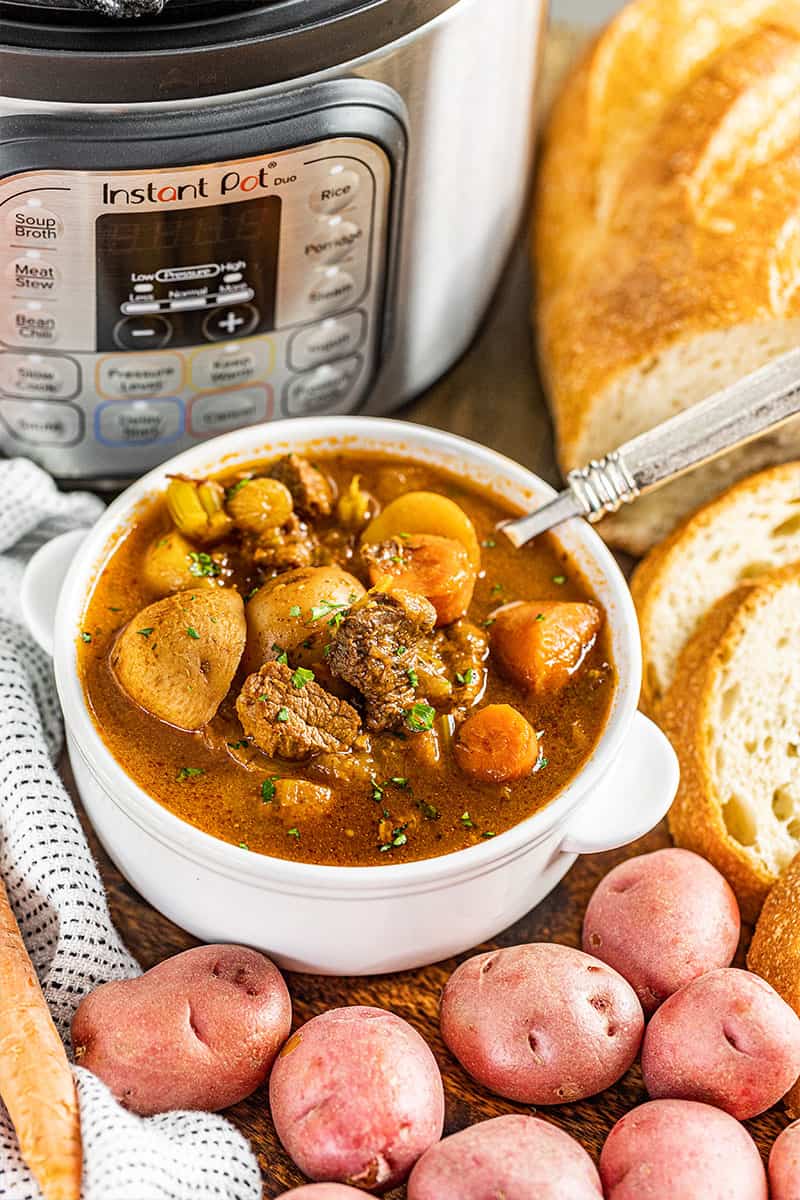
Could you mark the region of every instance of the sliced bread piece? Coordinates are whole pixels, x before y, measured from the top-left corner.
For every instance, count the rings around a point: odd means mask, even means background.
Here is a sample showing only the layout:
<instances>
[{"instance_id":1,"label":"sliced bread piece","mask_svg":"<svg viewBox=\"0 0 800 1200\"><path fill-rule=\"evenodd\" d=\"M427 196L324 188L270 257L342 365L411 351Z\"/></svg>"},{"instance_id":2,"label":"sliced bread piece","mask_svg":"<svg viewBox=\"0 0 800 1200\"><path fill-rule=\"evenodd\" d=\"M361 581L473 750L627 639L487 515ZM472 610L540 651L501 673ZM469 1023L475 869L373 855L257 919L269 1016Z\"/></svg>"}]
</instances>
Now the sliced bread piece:
<instances>
[{"instance_id":1,"label":"sliced bread piece","mask_svg":"<svg viewBox=\"0 0 800 1200\"><path fill-rule=\"evenodd\" d=\"M644 661L642 707L653 716L672 683L679 654L709 608L731 589L776 567L800 561L800 462L792 462L745 479L699 510L647 556L634 573L631 586L640 622Z\"/></svg>"},{"instance_id":2,"label":"sliced bread piece","mask_svg":"<svg viewBox=\"0 0 800 1200\"><path fill-rule=\"evenodd\" d=\"M800 566L790 566L731 592L712 608L680 656L673 684L659 709L660 724L672 742L680 761L681 779L678 794L668 817L674 842L707 858L725 875L737 895L744 919L754 923L769 889L800 848Z\"/></svg>"},{"instance_id":3,"label":"sliced bread piece","mask_svg":"<svg viewBox=\"0 0 800 1200\"><path fill-rule=\"evenodd\" d=\"M750 970L758 974L771 984L800 1016L800 855L786 869L767 897L749 949L747 963ZM791 1117L800 1117L800 1080L788 1094L785 1101Z\"/></svg>"}]
</instances>

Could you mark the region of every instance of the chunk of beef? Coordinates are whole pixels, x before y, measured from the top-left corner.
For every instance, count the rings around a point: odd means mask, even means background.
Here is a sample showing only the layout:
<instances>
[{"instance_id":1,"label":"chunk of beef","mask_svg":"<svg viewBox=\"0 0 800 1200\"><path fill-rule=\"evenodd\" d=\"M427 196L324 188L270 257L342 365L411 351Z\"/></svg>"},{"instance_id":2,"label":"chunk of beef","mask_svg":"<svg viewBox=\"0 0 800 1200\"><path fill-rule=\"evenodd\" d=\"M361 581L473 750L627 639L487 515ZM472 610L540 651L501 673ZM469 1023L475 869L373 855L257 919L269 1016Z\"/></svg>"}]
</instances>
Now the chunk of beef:
<instances>
[{"instance_id":1,"label":"chunk of beef","mask_svg":"<svg viewBox=\"0 0 800 1200\"><path fill-rule=\"evenodd\" d=\"M271 478L276 479L287 487L292 495L296 509L301 515L314 519L331 514L333 505L333 495L331 487L324 475L306 459L299 455L292 453L281 457L272 467L269 473Z\"/></svg>"},{"instance_id":2,"label":"chunk of beef","mask_svg":"<svg viewBox=\"0 0 800 1200\"><path fill-rule=\"evenodd\" d=\"M350 748L359 735L361 726L359 715L349 703L329 693L312 680L298 686L292 681L298 677L287 665L277 662L267 662L258 671L247 678L236 702L237 713L245 734L268 755L293 760L303 759L317 752L340 752Z\"/></svg>"},{"instance_id":3,"label":"chunk of beef","mask_svg":"<svg viewBox=\"0 0 800 1200\"><path fill-rule=\"evenodd\" d=\"M329 669L359 691L365 699L365 722L368 729L377 731L395 728L401 724L405 714L417 698L412 680L416 647L434 629L436 611L424 596L398 590L391 593L370 594L350 610L333 640L327 658Z\"/></svg>"},{"instance_id":4,"label":"chunk of beef","mask_svg":"<svg viewBox=\"0 0 800 1200\"><path fill-rule=\"evenodd\" d=\"M294 512L282 528L268 531L260 535L252 553L253 562L263 571L278 573L292 569L311 566L315 562L319 546L316 535Z\"/></svg>"},{"instance_id":5,"label":"chunk of beef","mask_svg":"<svg viewBox=\"0 0 800 1200\"><path fill-rule=\"evenodd\" d=\"M453 695L457 712L473 705L483 692L486 681L486 669L485 662L489 653L489 637L485 631L467 620L461 619L444 629L438 630L433 641L434 651L443 663L454 686Z\"/></svg>"}]
</instances>

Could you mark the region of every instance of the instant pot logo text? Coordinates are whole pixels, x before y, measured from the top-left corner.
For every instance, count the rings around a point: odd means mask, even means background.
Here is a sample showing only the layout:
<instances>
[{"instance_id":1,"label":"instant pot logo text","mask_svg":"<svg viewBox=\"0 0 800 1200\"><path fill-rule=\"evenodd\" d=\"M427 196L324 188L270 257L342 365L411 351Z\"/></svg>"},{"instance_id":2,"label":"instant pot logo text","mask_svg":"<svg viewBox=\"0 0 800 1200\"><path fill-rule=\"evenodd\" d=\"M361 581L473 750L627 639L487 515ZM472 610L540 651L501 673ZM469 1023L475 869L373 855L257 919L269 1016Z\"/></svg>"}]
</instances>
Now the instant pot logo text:
<instances>
[{"instance_id":1,"label":"instant pot logo text","mask_svg":"<svg viewBox=\"0 0 800 1200\"><path fill-rule=\"evenodd\" d=\"M178 183L161 180L134 187L119 187L104 181L102 193L103 204L107 206L135 206L147 203L166 204L228 196L235 194L244 194L267 190L270 185L266 167L261 167L257 172L246 173L233 169L225 172L213 186L206 176L201 176L192 182ZM292 180L282 179L273 182L286 183Z\"/></svg>"}]
</instances>

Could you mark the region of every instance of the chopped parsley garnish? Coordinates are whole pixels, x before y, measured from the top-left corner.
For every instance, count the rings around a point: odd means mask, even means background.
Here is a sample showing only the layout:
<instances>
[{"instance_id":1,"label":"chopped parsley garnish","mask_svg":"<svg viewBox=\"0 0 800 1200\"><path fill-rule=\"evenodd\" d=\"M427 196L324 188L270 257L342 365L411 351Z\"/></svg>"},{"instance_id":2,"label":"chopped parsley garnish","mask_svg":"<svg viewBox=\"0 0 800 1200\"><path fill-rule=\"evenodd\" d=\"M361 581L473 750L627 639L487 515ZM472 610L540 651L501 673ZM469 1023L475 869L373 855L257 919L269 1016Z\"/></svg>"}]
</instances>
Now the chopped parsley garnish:
<instances>
[{"instance_id":1,"label":"chopped parsley garnish","mask_svg":"<svg viewBox=\"0 0 800 1200\"><path fill-rule=\"evenodd\" d=\"M195 640L199 640L200 636L196 629L192 626L186 627L186 632L189 637Z\"/></svg>"},{"instance_id":2,"label":"chopped parsley garnish","mask_svg":"<svg viewBox=\"0 0 800 1200\"><path fill-rule=\"evenodd\" d=\"M249 747L249 742L247 738L234 742L228 742L226 743L228 747L235 750L238 749L243 749Z\"/></svg>"},{"instance_id":3,"label":"chopped parsley garnish","mask_svg":"<svg viewBox=\"0 0 800 1200\"><path fill-rule=\"evenodd\" d=\"M466 811L461 815L460 820L462 824L465 828L474 828L474 823L470 815L469 811Z\"/></svg>"},{"instance_id":4,"label":"chopped parsley garnish","mask_svg":"<svg viewBox=\"0 0 800 1200\"><path fill-rule=\"evenodd\" d=\"M379 783L375 779L371 780L372 796L373 801L377 803L381 803L384 796L384 792L387 787L392 786L402 790L410 789L410 781L407 777L395 776ZM384 811L384 816L388 817L388 812Z\"/></svg>"},{"instance_id":5,"label":"chopped parsley garnish","mask_svg":"<svg viewBox=\"0 0 800 1200\"><path fill-rule=\"evenodd\" d=\"M497 544L495 539L491 538L487 538L482 541L481 545L485 548L495 548Z\"/></svg>"},{"instance_id":6,"label":"chopped parsley garnish","mask_svg":"<svg viewBox=\"0 0 800 1200\"><path fill-rule=\"evenodd\" d=\"M177 777L179 781L184 781L193 778L202 776L206 773L204 769L184 766L180 770Z\"/></svg>"},{"instance_id":7,"label":"chopped parsley garnish","mask_svg":"<svg viewBox=\"0 0 800 1200\"><path fill-rule=\"evenodd\" d=\"M230 500L234 496L248 483L252 480L252 476L247 476L234 483L227 491L226 500Z\"/></svg>"},{"instance_id":8,"label":"chopped parsley garnish","mask_svg":"<svg viewBox=\"0 0 800 1200\"><path fill-rule=\"evenodd\" d=\"M428 704L423 702L416 702L406 713L406 725L414 732L423 732L431 729L436 715L436 710Z\"/></svg>"},{"instance_id":9,"label":"chopped parsley garnish","mask_svg":"<svg viewBox=\"0 0 800 1200\"><path fill-rule=\"evenodd\" d=\"M549 762L548 758L544 756L541 756L534 767L534 774L544 769L548 766Z\"/></svg>"},{"instance_id":10,"label":"chopped parsley garnish","mask_svg":"<svg viewBox=\"0 0 800 1200\"><path fill-rule=\"evenodd\" d=\"M289 710L285 705L279 708L276 718L278 722L285 723L289 720Z\"/></svg>"},{"instance_id":11,"label":"chopped parsley garnish","mask_svg":"<svg viewBox=\"0 0 800 1200\"><path fill-rule=\"evenodd\" d=\"M190 561L189 570L190 574L196 577L206 577L213 578L218 576L221 572L221 567L208 553L200 551L192 551L187 555Z\"/></svg>"},{"instance_id":12,"label":"chopped parsley garnish","mask_svg":"<svg viewBox=\"0 0 800 1200\"><path fill-rule=\"evenodd\" d=\"M554 584L560 585L564 585L567 581L567 576L563 575L555 575L552 580Z\"/></svg>"},{"instance_id":13,"label":"chopped parsley garnish","mask_svg":"<svg viewBox=\"0 0 800 1200\"><path fill-rule=\"evenodd\" d=\"M303 688L315 679L314 671L308 668L298 667L293 673L291 677L292 685L298 690Z\"/></svg>"},{"instance_id":14,"label":"chopped parsley garnish","mask_svg":"<svg viewBox=\"0 0 800 1200\"><path fill-rule=\"evenodd\" d=\"M371 781L372 791L372 798L374 802L379 803L382 801L383 795L383 789L375 780Z\"/></svg>"},{"instance_id":15,"label":"chopped parsley garnish","mask_svg":"<svg viewBox=\"0 0 800 1200\"><path fill-rule=\"evenodd\" d=\"M137 634L145 638L149 638L149 637L154 631L154 627L147 627L137 630Z\"/></svg>"},{"instance_id":16,"label":"chopped parsley garnish","mask_svg":"<svg viewBox=\"0 0 800 1200\"><path fill-rule=\"evenodd\" d=\"M242 843L238 843L238 847L244 850L249 851L249 845L245 842L240 842Z\"/></svg>"},{"instance_id":17,"label":"chopped parsley garnish","mask_svg":"<svg viewBox=\"0 0 800 1200\"><path fill-rule=\"evenodd\" d=\"M274 798L276 790L275 785L278 776L274 776L263 780L260 787L262 801L269 804Z\"/></svg>"},{"instance_id":18,"label":"chopped parsley garnish","mask_svg":"<svg viewBox=\"0 0 800 1200\"><path fill-rule=\"evenodd\" d=\"M481 834L481 838L487 839L495 838L496 834L494 831L486 831Z\"/></svg>"},{"instance_id":19,"label":"chopped parsley garnish","mask_svg":"<svg viewBox=\"0 0 800 1200\"><path fill-rule=\"evenodd\" d=\"M82 641L87 644L92 643L92 636L90 632L82 631L80 636Z\"/></svg>"},{"instance_id":20,"label":"chopped parsley garnish","mask_svg":"<svg viewBox=\"0 0 800 1200\"><path fill-rule=\"evenodd\" d=\"M402 564L404 560L402 555L397 554L391 556L389 560L393 564Z\"/></svg>"},{"instance_id":21,"label":"chopped parsley garnish","mask_svg":"<svg viewBox=\"0 0 800 1200\"><path fill-rule=\"evenodd\" d=\"M287 832L287 836L297 839L300 839L301 834L297 827L291 827Z\"/></svg>"},{"instance_id":22,"label":"chopped parsley garnish","mask_svg":"<svg viewBox=\"0 0 800 1200\"><path fill-rule=\"evenodd\" d=\"M317 605L313 606L310 613L311 621L315 622L328 617L328 626L338 628L344 620L346 609L355 601L355 596L351 596L348 603L340 603L324 599Z\"/></svg>"},{"instance_id":23,"label":"chopped parsley garnish","mask_svg":"<svg viewBox=\"0 0 800 1200\"><path fill-rule=\"evenodd\" d=\"M478 681L478 671L474 668L469 668L464 672L457 672L455 677L457 682L461 685L471 686Z\"/></svg>"},{"instance_id":24,"label":"chopped parsley garnish","mask_svg":"<svg viewBox=\"0 0 800 1200\"><path fill-rule=\"evenodd\" d=\"M538 613L535 618L536 622L543 622L545 619L545 614L543 613Z\"/></svg>"},{"instance_id":25,"label":"chopped parsley garnish","mask_svg":"<svg viewBox=\"0 0 800 1200\"><path fill-rule=\"evenodd\" d=\"M289 610L289 616L293 618L298 618L301 614L301 609L299 605L292 605Z\"/></svg>"},{"instance_id":26,"label":"chopped parsley garnish","mask_svg":"<svg viewBox=\"0 0 800 1200\"><path fill-rule=\"evenodd\" d=\"M400 789L406 789L409 785L409 779L406 777L395 776L390 778L389 782Z\"/></svg>"},{"instance_id":27,"label":"chopped parsley garnish","mask_svg":"<svg viewBox=\"0 0 800 1200\"><path fill-rule=\"evenodd\" d=\"M488 618L482 622L482 626L487 629L491 627L495 622L496 618Z\"/></svg>"},{"instance_id":28,"label":"chopped parsley garnish","mask_svg":"<svg viewBox=\"0 0 800 1200\"><path fill-rule=\"evenodd\" d=\"M280 647L277 643L274 643L271 648L273 652L277 655L276 661L284 665L288 665L288 657L287 652Z\"/></svg>"},{"instance_id":29,"label":"chopped parsley garnish","mask_svg":"<svg viewBox=\"0 0 800 1200\"><path fill-rule=\"evenodd\" d=\"M440 819L440 812L435 806L424 800L418 801L418 806L424 817L427 820L435 821Z\"/></svg>"},{"instance_id":30,"label":"chopped parsley garnish","mask_svg":"<svg viewBox=\"0 0 800 1200\"><path fill-rule=\"evenodd\" d=\"M381 853L389 852L391 849L401 847L408 843L408 837L405 831L408 827L407 823L392 830L391 840L380 845L379 849Z\"/></svg>"},{"instance_id":31,"label":"chopped parsley garnish","mask_svg":"<svg viewBox=\"0 0 800 1200\"><path fill-rule=\"evenodd\" d=\"M244 600L245 604L249 602L256 595L260 589L260 586L255 586L245 595Z\"/></svg>"},{"instance_id":32,"label":"chopped parsley garnish","mask_svg":"<svg viewBox=\"0 0 800 1200\"><path fill-rule=\"evenodd\" d=\"M123 610L119 607L115 606L108 606L110 612L119 612Z\"/></svg>"},{"instance_id":33,"label":"chopped parsley garnish","mask_svg":"<svg viewBox=\"0 0 800 1200\"><path fill-rule=\"evenodd\" d=\"M496 595L500 593L504 590L504 585L501 583L497 583L492 586L491 591L491 595Z\"/></svg>"},{"instance_id":34,"label":"chopped parsley garnish","mask_svg":"<svg viewBox=\"0 0 800 1200\"><path fill-rule=\"evenodd\" d=\"M410 683L412 687L416 688L419 684L419 679L417 671L413 667L407 668L407 676Z\"/></svg>"},{"instance_id":35,"label":"chopped parsley garnish","mask_svg":"<svg viewBox=\"0 0 800 1200\"><path fill-rule=\"evenodd\" d=\"M394 652L396 656L401 656L407 652L407 647L403 645L397 647Z\"/></svg>"}]
</instances>

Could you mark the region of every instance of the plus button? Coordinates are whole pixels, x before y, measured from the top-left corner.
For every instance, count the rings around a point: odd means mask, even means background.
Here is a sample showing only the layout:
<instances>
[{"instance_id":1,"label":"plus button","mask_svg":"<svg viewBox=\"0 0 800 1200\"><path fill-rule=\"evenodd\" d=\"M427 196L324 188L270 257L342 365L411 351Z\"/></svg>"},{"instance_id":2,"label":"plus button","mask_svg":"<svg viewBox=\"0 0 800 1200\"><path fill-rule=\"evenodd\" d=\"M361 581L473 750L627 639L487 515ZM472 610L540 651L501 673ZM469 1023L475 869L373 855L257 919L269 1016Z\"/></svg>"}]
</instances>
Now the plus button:
<instances>
[{"instance_id":1,"label":"plus button","mask_svg":"<svg viewBox=\"0 0 800 1200\"><path fill-rule=\"evenodd\" d=\"M218 325L229 334L233 335L239 327L245 323L244 318L236 316L233 312L229 312L224 319L220 320Z\"/></svg>"},{"instance_id":2,"label":"plus button","mask_svg":"<svg viewBox=\"0 0 800 1200\"><path fill-rule=\"evenodd\" d=\"M251 304L243 304L229 307L222 310L216 309L207 315L203 324L203 334L209 341L219 341L236 336L247 336L258 326L259 316L258 310Z\"/></svg>"}]
</instances>

